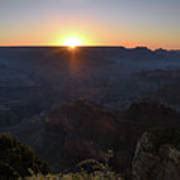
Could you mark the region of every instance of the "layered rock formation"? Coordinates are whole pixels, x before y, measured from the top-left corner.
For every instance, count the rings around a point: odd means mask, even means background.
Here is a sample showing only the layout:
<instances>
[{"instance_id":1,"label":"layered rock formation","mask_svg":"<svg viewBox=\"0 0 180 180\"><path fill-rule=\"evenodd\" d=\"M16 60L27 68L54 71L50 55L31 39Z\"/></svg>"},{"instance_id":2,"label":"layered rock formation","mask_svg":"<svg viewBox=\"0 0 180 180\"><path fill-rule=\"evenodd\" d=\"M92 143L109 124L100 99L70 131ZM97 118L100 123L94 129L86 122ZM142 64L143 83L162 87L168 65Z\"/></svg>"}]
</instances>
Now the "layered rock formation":
<instances>
[{"instance_id":1,"label":"layered rock formation","mask_svg":"<svg viewBox=\"0 0 180 180\"><path fill-rule=\"evenodd\" d=\"M180 178L180 130L174 129L164 129L162 130L152 130L154 131L144 133L144 134L138 143L137 146L134 158L132 164L132 168L133 180L179 180Z\"/></svg>"}]
</instances>

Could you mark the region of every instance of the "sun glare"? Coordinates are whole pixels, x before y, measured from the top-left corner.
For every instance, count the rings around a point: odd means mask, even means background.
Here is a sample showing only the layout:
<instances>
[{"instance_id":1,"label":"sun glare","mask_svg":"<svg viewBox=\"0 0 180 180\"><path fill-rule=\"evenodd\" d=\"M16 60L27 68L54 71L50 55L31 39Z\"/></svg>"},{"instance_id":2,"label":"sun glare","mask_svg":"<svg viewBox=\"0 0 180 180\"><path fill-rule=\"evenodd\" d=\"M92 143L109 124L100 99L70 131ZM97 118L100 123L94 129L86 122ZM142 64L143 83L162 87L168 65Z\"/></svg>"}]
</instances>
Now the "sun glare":
<instances>
[{"instance_id":1,"label":"sun glare","mask_svg":"<svg viewBox=\"0 0 180 180\"><path fill-rule=\"evenodd\" d=\"M72 48L76 48L77 46L81 46L82 44L82 40L80 38L76 37L70 37L66 39L64 43L65 46Z\"/></svg>"}]
</instances>

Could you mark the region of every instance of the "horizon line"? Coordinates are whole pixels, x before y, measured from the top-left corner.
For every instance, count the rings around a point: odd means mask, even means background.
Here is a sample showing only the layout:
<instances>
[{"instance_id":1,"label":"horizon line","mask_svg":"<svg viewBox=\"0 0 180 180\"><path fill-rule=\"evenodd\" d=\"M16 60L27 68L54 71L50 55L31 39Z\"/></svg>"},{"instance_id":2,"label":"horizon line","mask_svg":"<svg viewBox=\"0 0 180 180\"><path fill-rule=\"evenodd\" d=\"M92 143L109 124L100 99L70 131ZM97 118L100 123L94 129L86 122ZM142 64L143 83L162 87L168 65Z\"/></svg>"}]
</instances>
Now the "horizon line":
<instances>
[{"instance_id":1,"label":"horizon line","mask_svg":"<svg viewBox=\"0 0 180 180\"><path fill-rule=\"evenodd\" d=\"M161 48L150 48L146 46L139 46L129 47L118 45L80 45L82 46L77 46L77 48L120 48L131 49L142 48L146 48L152 51L156 51L156 50L160 49L168 51L180 51L180 49L175 49L177 48L172 49L168 49L160 47ZM68 48L68 46L60 45L7 45L1 46L0 44L0 48L59 48L57 47L62 48Z\"/></svg>"}]
</instances>

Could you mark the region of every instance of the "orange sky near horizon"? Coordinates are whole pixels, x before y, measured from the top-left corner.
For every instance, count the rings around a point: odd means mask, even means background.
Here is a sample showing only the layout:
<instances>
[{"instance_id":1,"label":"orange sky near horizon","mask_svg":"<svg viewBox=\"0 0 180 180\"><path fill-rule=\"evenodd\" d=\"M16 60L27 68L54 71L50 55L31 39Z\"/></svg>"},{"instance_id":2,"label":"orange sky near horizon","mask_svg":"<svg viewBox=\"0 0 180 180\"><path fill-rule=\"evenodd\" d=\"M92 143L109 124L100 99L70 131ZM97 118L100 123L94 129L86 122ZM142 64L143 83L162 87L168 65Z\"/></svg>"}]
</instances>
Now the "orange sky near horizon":
<instances>
[{"instance_id":1,"label":"orange sky near horizon","mask_svg":"<svg viewBox=\"0 0 180 180\"><path fill-rule=\"evenodd\" d=\"M172 39L164 39L162 35L162 37L158 37L148 36L150 38L143 38L142 34L134 38L133 38L131 33L119 31L119 34L115 34L104 31L105 32L99 32L95 30L90 30L90 32L84 31L87 33L83 33L82 31L77 31L75 27L73 31L72 29L74 28L70 28L69 32L65 28L64 32L61 30L58 31L58 28L55 28L54 31L52 29L51 31L46 28L47 32L41 33L41 30L33 32L34 33L24 33L6 37L1 38L0 45L1 46L64 46L65 40L71 37L76 37L82 40L82 46L124 46L130 48L140 46L145 46L151 49L163 48L168 49L180 49L180 40L179 42L177 37L172 43Z\"/></svg>"},{"instance_id":2,"label":"orange sky near horizon","mask_svg":"<svg viewBox=\"0 0 180 180\"><path fill-rule=\"evenodd\" d=\"M156 35L149 33L144 33L134 34L128 30L118 29L114 32L109 32L103 28L101 31L100 27L95 28L95 24L92 28L87 28L89 31L86 30L86 28L66 27L62 29L59 27L54 27L54 30L50 24L50 29L42 27L37 28L34 32L20 32L16 34L9 34L6 36L0 38L0 46L64 46L65 40L70 37L76 37L82 39L82 46L121 46L130 47L145 46L152 49L162 48L169 49L180 49L180 41L178 37L174 37L174 40L172 40L172 37L168 37L166 34L156 37ZM44 33L41 29L45 29ZM166 38L163 37L166 36ZM1 34L1 29L0 32Z\"/></svg>"},{"instance_id":3,"label":"orange sky near horizon","mask_svg":"<svg viewBox=\"0 0 180 180\"><path fill-rule=\"evenodd\" d=\"M106 0L102 3L102 1L98 0L93 3L89 0L86 1L82 0L58 0L41 0L37 1L33 0L28 1L16 0L18 1L4 0L0 4L0 46L63 46L67 38L75 37L81 39L82 43L82 46L121 46L130 47L145 46L152 49L162 48L169 49L180 49L180 24L177 23L178 15L180 18L180 12L179 10L180 4L178 0L153 0L150 2L147 0L137 0L136 3L129 0L125 1L115 0L110 1Z\"/></svg>"}]
</instances>

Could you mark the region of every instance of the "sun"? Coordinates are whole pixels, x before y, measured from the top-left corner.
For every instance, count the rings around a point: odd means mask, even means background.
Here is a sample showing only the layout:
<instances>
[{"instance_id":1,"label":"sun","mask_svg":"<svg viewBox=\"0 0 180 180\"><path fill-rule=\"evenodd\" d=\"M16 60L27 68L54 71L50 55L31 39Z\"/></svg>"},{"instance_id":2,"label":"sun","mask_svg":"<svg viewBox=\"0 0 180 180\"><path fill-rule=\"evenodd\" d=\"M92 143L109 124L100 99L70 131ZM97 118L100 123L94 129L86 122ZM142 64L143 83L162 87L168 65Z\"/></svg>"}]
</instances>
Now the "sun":
<instances>
[{"instance_id":1,"label":"sun","mask_svg":"<svg viewBox=\"0 0 180 180\"><path fill-rule=\"evenodd\" d=\"M70 37L66 39L65 38L64 45L71 48L76 48L77 46L81 46L82 44L82 39L81 39L77 37Z\"/></svg>"}]
</instances>

